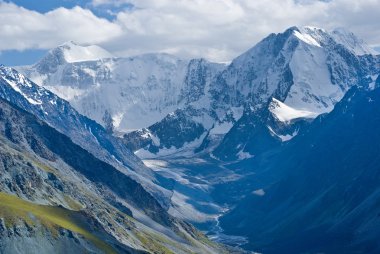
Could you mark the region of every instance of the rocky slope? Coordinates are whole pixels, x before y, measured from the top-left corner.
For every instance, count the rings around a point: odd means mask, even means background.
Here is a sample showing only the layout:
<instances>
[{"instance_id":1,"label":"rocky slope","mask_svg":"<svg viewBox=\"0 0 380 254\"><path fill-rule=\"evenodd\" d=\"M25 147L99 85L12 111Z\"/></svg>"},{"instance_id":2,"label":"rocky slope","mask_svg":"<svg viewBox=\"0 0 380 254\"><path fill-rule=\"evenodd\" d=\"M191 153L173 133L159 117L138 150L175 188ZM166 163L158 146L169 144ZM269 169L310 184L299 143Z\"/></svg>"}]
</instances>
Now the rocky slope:
<instances>
[{"instance_id":1,"label":"rocky slope","mask_svg":"<svg viewBox=\"0 0 380 254\"><path fill-rule=\"evenodd\" d=\"M54 128L71 138L74 142L88 151L98 158L112 165L120 171L138 181L156 197L164 207L168 205L168 198L172 194L156 184L157 180L154 172L145 166L125 145L123 141L107 132L102 126L80 114L66 101L62 99L48 90L38 86L12 68L0 66L0 97L31 113L47 123Z\"/></svg>"},{"instance_id":2,"label":"rocky slope","mask_svg":"<svg viewBox=\"0 0 380 254\"><path fill-rule=\"evenodd\" d=\"M28 248L31 253L68 253L66 251L100 253L219 253L224 252L223 248L212 243L190 225L172 218L160 205L141 185L112 166L98 159L65 136L25 111L1 99L0 104L0 151L1 157L0 171L0 218L1 252L19 253L20 249Z\"/></svg>"}]
</instances>

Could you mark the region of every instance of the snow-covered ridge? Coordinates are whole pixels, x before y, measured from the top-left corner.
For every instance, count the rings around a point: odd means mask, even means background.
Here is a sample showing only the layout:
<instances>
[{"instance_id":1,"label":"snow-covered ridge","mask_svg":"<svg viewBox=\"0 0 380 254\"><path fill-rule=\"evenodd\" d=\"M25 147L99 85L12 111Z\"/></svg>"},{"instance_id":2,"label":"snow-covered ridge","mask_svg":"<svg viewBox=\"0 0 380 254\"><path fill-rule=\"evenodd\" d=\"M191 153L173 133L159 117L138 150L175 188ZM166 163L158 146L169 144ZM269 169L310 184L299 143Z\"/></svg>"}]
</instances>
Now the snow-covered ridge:
<instances>
[{"instance_id":1,"label":"snow-covered ridge","mask_svg":"<svg viewBox=\"0 0 380 254\"><path fill-rule=\"evenodd\" d=\"M343 28L337 28L330 31L321 28L308 26L304 26L302 27L295 27L293 32L296 37L307 44L319 47L321 47L323 43L325 45L330 43L333 41L338 44L342 45L356 55L360 55L371 54L375 55L378 53L368 45L365 41L358 37L353 33Z\"/></svg>"},{"instance_id":2,"label":"snow-covered ridge","mask_svg":"<svg viewBox=\"0 0 380 254\"><path fill-rule=\"evenodd\" d=\"M42 96L47 96L46 90L40 87L35 91L33 86L29 80L23 75L14 71L11 67L0 66L0 81L2 80L5 82L1 85L8 85L12 87L12 89L21 95L30 103L34 105L40 105L44 102L41 101ZM55 103L54 97L49 103Z\"/></svg>"},{"instance_id":3,"label":"snow-covered ridge","mask_svg":"<svg viewBox=\"0 0 380 254\"><path fill-rule=\"evenodd\" d=\"M50 51L46 56L33 66L18 67L17 69L26 75L39 85L44 87L70 102L81 114L85 115L101 124L107 128L112 128L119 132L128 132L149 126L161 120L168 114L192 101L202 99L206 103L205 93L206 85L218 70L226 66L212 63L202 59L184 60L165 53L147 54L124 58L109 58L110 54L95 46L81 46L70 41Z\"/></svg>"},{"instance_id":4,"label":"snow-covered ridge","mask_svg":"<svg viewBox=\"0 0 380 254\"><path fill-rule=\"evenodd\" d=\"M302 32L295 30L294 33L295 36L302 41L308 44L313 45L318 47L322 47L321 46L310 34L303 32Z\"/></svg>"},{"instance_id":5,"label":"snow-covered ridge","mask_svg":"<svg viewBox=\"0 0 380 254\"><path fill-rule=\"evenodd\" d=\"M96 45L83 46L76 43L72 41L69 41L59 46L58 48L62 49L65 61L69 63L79 62L86 61L92 61L101 59L106 58L111 58L114 56L113 55L104 49Z\"/></svg>"}]
</instances>

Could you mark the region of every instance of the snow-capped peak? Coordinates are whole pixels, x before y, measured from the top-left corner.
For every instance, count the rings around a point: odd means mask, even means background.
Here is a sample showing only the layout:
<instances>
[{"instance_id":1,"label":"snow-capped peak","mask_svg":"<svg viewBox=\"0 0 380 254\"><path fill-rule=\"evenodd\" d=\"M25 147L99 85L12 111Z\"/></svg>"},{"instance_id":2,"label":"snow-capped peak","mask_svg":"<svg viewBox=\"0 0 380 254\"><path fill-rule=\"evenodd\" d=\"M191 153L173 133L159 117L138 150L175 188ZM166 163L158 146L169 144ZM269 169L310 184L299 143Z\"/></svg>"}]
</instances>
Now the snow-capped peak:
<instances>
[{"instance_id":1,"label":"snow-capped peak","mask_svg":"<svg viewBox=\"0 0 380 254\"><path fill-rule=\"evenodd\" d=\"M31 78L36 84L42 85L46 76L43 76L50 74L54 72L58 72L59 69L68 64L74 64L78 62L90 61L94 61L102 59L109 59L113 58L113 55L104 49L100 47L95 45L91 45L87 46L80 45L72 41L68 41L55 48L51 49L44 57L33 66L39 73L30 72L27 76ZM18 67L17 69L24 73L28 72L27 70L31 66L25 66L23 67ZM63 69L59 70L63 72Z\"/></svg>"},{"instance_id":2,"label":"snow-capped peak","mask_svg":"<svg viewBox=\"0 0 380 254\"><path fill-rule=\"evenodd\" d=\"M87 61L96 60L104 58L111 58L113 57L111 53L110 53L104 49L96 45L83 46L76 43L72 41L69 41L59 46L58 48L62 50L64 58L68 63Z\"/></svg>"}]
</instances>

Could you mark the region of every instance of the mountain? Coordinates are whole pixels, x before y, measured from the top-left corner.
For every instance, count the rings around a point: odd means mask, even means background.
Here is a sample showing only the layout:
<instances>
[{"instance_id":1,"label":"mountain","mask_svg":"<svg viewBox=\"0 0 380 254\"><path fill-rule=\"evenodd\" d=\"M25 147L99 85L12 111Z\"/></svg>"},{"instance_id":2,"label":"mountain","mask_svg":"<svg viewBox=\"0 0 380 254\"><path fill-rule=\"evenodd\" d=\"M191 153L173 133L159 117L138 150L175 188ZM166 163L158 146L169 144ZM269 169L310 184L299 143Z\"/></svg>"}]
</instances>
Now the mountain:
<instances>
[{"instance_id":1,"label":"mountain","mask_svg":"<svg viewBox=\"0 0 380 254\"><path fill-rule=\"evenodd\" d=\"M90 152L98 158L112 165L120 171L138 181L154 195L161 203L164 207L168 206L169 198L171 193L155 183L159 181L152 170L148 168L128 149L120 138L115 137L106 131L102 126L80 114L66 101L49 91L33 83L24 76L12 68L0 66L0 97L21 108L31 113L57 130L71 138L74 142Z\"/></svg>"},{"instance_id":2,"label":"mountain","mask_svg":"<svg viewBox=\"0 0 380 254\"><path fill-rule=\"evenodd\" d=\"M378 253L380 247L377 240L379 233L379 183L380 179L379 160L378 131L380 115L379 107L380 97L380 89L368 90L354 87L347 92L343 100L337 104L331 113L318 117L310 126L281 148L265 154L250 163L250 167L256 168L257 177L261 179L260 184L251 186L252 192L243 199L236 208L221 219L221 224L230 233L236 233L249 236L250 240L249 248L265 253L303 253L307 252L318 253Z\"/></svg>"},{"instance_id":3,"label":"mountain","mask_svg":"<svg viewBox=\"0 0 380 254\"><path fill-rule=\"evenodd\" d=\"M343 97L347 90L356 85L367 87L376 80L379 68L372 69L368 68L364 61L377 61L374 55L368 55L373 51L366 51L367 55L363 57L354 54L358 44L340 43L353 40L360 41L352 33L340 34L340 40L335 40L337 31L329 32L322 29L309 27L293 27L280 34L272 34L232 62L230 66L221 75L214 84L214 97L218 98L218 105L225 105L228 101L237 106L243 104L248 115L255 115L240 119L237 123L247 129L255 130L257 126L263 129L277 140L286 141L295 136L299 129L299 122L302 118L311 119L321 114L330 112L338 101ZM255 155L259 151L254 148L261 143L253 136L249 138L236 138L239 134L240 127L236 126L225 137L213 154L221 159L234 159L241 153ZM267 118L262 124L252 122L252 118L259 115L263 118ZM362 43L361 48L365 49L366 45ZM238 133L232 133L237 129ZM265 116L269 114L269 118Z\"/></svg>"},{"instance_id":4,"label":"mountain","mask_svg":"<svg viewBox=\"0 0 380 254\"><path fill-rule=\"evenodd\" d=\"M81 113L98 122L111 131L125 132L149 126L160 120L165 116L179 107L197 100L204 94L205 87L211 78L223 65L210 63L203 59L183 60L167 54L149 54L126 58L111 58L96 46L83 47L69 43L58 47L50 51L43 59L31 66L17 68L38 84L47 88L61 97L67 100Z\"/></svg>"},{"instance_id":5,"label":"mountain","mask_svg":"<svg viewBox=\"0 0 380 254\"><path fill-rule=\"evenodd\" d=\"M274 119L268 119L262 122L266 132L278 140L286 141L297 134L299 124L293 125L288 117L280 117L279 113L286 113L297 114L293 117L309 119L331 111L336 103L344 96L345 92L353 86L358 85L367 87L374 83L378 74L378 60L367 45L351 33L345 32L341 29L330 32L319 28L307 27L293 27L280 34L272 34L234 60L225 69L214 76L209 86L208 94L191 107L181 108L166 117L161 121L143 130L125 135L126 140L136 140L137 135L141 137L136 143L141 145L149 152L141 151L137 153L140 157L155 157L170 154L183 154L180 150L187 146L193 151L205 149L220 159L229 160L239 158L239 154L253 155L258 151L245 149L249 147L255 147L255 140L247 139L245 134L240 133L239 124L248 130L254 128L252 118L262 114L262 119L272 111L277 113ZM166 136L180 133L188 139L181 139L175 138L176 143L168 142ZM135 144L131 148L138 149ZM246 121L241 117L245 116ZM255 115L251 117L246 115Z\"/></svg>"},{"instance_id":6,"label":"mountain","mask_svg":"<svg viewBox=\"0 0 380 254\"><path fill-rule=\"evenodd\" d=\"M26 68L20 67L31 75L32 80L39 84L45 80L45 79L49 79L53 83L58 85L61 81L56 79L58 77L53 77L49 78L50 74L58 72L64 74L62 66L69 64L73 64L78 62L87 61L93 61L106 58L106 59L114 57L104 49L100 47L95 45L85 46L80 45L72 41L69 41L49 51L38 63L34 65L34 70L30 70L27 66ZM86 74L85 70L83 74Z\"/></svg>"},{"instance_id":7,"label":"mountain","mask_svg":"<svg viewBox=\"0 0 380 254\"><path fill-rule=\"evenodd\" d=\"M111 53L100 47L96 45L92 45L86 46L80 45L73 41L69 41L61 45L54 49L50 50L47 54L39 63L37 68L42 74L47 74L53 70L57 70L60 65L67 63L72 63L86 61L90 61L113 57Z\"/></svg>"},{"instance_id":8,"label":"mountain","mask_svg":"<svg viewBox=\"0 0 380 254\"><path fill-rule=\"evenodd\" d=\"M373 67L378 61L374 56L375 52L362 40L352 33L341 28L331 31L313 27L291 27L282 33L272 34L244 53L233 60L228 66L208 62L202 59L182 60L168 54L150 54L126 58L101 58L103 50L89 50L93 46L83 47L70 43L62 45L50 51L48 55L32 66L17 67L20 71L40 85L68 100L78 111L101 124L109 131L119 135L124 135L126 145L133 150L142 158L153 158L171 154L190 155L203 151L208 153L215 151L213 155L224 160L237 159L239 153L254 154L254 150L250 151L242 149L248 145L231 143L227 134L243 115L243 112L260 111L274 98L284 107L306 112L309 119L330 111L349 88L355 85L368 86L376 80L378 68ZM285 141L296 135L299 125L289 126L289 121L283 121L270 127L272 135ZM80 62L68 61L66 55L83 55L83 51L90 51L100 59L83 58ZM223 154L222 150L229 150L231 154Z\"/></svg>"}]
</instances>

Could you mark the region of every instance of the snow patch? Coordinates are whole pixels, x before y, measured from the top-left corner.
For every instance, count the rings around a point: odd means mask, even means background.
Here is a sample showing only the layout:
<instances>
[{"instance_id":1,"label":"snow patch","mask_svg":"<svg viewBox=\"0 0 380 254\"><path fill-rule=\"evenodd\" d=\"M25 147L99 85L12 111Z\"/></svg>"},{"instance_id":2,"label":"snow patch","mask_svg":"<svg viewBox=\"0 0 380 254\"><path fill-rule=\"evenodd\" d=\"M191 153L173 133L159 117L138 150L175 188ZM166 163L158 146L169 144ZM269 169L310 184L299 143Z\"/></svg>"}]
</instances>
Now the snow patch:
<instances>
[{"instance_id":1,"label":"snow patch","mask_svg":"<svg viewBox=\"0 0 380 254\"><path fill-rule=\"evenodd\" d=\"M296 131L292 134L282 135L276 135L282 140L280 141L284 142L288 141L295 137L298 133L298 131Z\"/></svg>"},{"instance_id":2,"label":"snow patch","mask_svg":"<svg viewBox=\"0 0 380 254\"><path fill-rule=\"evenodd\" d=\"M168 167L168 162L163 160L143 160L143 163L148 167L154 170L157 168L164 168Z\"/></svg>"},{"instance_id":3,"label":"snow patch","mask_svg":"<svg viewBox=\"0 0 380 254\"><path fill-rule=\"evenodd\" d=\"M244 111L244 107L240 106L242 107L231 107L231 110L233 114L233 117L235 121L239 120L242 116Z\"/></svg>"},{"instance_id":4,"label":"snow patch","mask_svg":"<svg viewBox=\"0 0 380 254\"><path fill-rule=\"evenodd\" d=\"M30 103L34 105L40 105L43 103L39 100L35 100L29 97L24 93L22 91L18 86L18 84L13 81L8 79L4 77L3 78L15 91L19 93ZM29 87L29 84L28 85Z\"/></svg>"},{"instance_id":5,"label":"snow patch","mask_svg":"<svg viewBox=\"0 0 380 254\"><path fill-rule=\"evenodd\" d=\"M258 196L264 196L265 195L265 191L263 189L259 189L254 191L251 193Z\"/></svg>"},{"instance_id":6,"label":"snow patch","mask_svg":"<svg viewBox=\"0 0 380 254\"><path fill-rule=\"evenodd\" d=\"M219 135L228 133L231 128L233 127L233 123L231 122L227 122L219 123L219 122L210 130L210 134L213 135Z\"/></svg>"},{"instance_id":7,"label":"snow patch","mask_svg":"<svg viewBox=\"0 0 380 254\"><path fill-rule=\"evenodd\" d=\"M285 142L290 140L295 137L298 133L298 130L296 130L291 134L282 135L278 134L269 126L267 126L269 130L272 134L272 135L276 136L281 139L282 142Z\"/></svg>"},{"instance_id":8,"label":"snow patch","mask_svg":"<svg viewBox=\"0 0 380 254\"><path fill-rule=\"evenodd\" d=\"M288 122L294 119L301 118L314 118L318 116L318 113L312 112L305 110L296 109L291 107L280 101L275 98L272 98L272 102L270 103L269 108L270 111L279 121L284 122Z\"/></svg>"},{"instance_id":9,"label":"snow patch","mask_svg":"<svg viewBox=\"0 0 380 254\"><path fill-rule=\"evenodd\" d=\"M237 153L238 159L240 160L249 159L254 157L254 155L252 155L248 152L244 152L243 150L245 149L243 149Z\"/></svg>"},{"instance_id":10,"label":"snow patch","mask_svg":"<svg viewBox=\"0 0 380 254\"><path fill-rule=\"evenodd\" d=\"M294 33L295 36L302 41L310 45L318 47L321 47L321 45L309 34L302 32L302 33L298 31L295 30Z\"/></svg>"},{"instance_id":11,"label":"snow patch","mask_svg":"<svg viewBox=\"0 0 380 254\"><path fill-rule=\"evenodd\" d=\"M371 78L371 82L369 84L369 88L370 90L374 90L375 89L376 81L379 75L374 75L370 76L367 78Z\"/></svg>"},{"instance_id":12,"label":"snow patch","mask_svg":"<svg viewBox=\"0 0 380 254\"><path fill-rule=\"evenodd\" d=\"M112 116L112 119L114 127L117 128L119 127L124 115L124 113L120 113L122 112L115 114L117 115Z\"/></svg>"}]
</instances>

